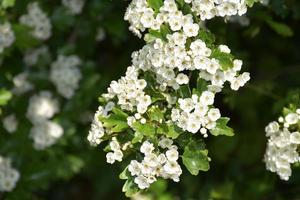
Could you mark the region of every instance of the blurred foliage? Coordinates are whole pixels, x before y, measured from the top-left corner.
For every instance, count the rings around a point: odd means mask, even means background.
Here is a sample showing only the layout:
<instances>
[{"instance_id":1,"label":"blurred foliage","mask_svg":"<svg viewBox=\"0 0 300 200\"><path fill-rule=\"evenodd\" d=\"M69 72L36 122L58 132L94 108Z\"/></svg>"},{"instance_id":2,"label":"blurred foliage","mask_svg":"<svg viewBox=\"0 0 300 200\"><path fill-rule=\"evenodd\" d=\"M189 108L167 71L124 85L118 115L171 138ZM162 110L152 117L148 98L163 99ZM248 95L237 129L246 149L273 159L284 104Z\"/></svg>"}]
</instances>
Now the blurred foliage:
<instances>
[{"instance_id":1,"label":"blurred foliage","mask_svg":"<svg viewBox=\"0 0 300 200\"><path fill-rule=\"evenodd\" d=\"M22 55L26 49L38 46L39 42L31 37L25 27L18 24L18 17L25 12L28 0L1 0L0 22L6 19L17 24L12 24L17 38L16 45L6 51L0 70L0 103L1 115L4 116L12 112L16 113L20 126L15 134L9 134L0 126L0 155L12 157L14 166L21 172L21 179L12 193L0 194L0 199L22 200L31 199L126 199L122 193L122 180L117 180L118 172L123 167L111 166L105 162L105 154L99 148L94 149L89 146L86 140L89 124L82 121L79 114L96 109L97 98L105 89L111 80L119 77L130 63L130 53L140 48L143 43L127 31L128 24L122 19L129 1L93 0L86 1L82 15L74 16L68 15L58 0L40 0L39 2L52 19L54 35L46 43L53 53L77 54L85 61L81 69L84 77L76 94L70 101L59 99L65 105L63 110L55 119L64 126L65 135L56 145L44 151L37 151L32 148L32 142L28 137L30 124L24 115L31 92L15 99L8 90L12 87L12 77L25 70ZM277 118L283 107L291 103L299 105L300 83L300 22L300 0L271 0L269 5L265 6L255 3L246 16L250 19L249 27L217 19L212 20L206 24L216 36L217 42L227 44L244 62L244 70L251 71L252 80L238 94L228 90L224 96L218 95L218 105L224 114L231 117L230 125L235 131L235 137L211 137L206 139L212 160L211 167L208 172L192 176L185 170L179 183L161 181L157 182L144 194L138 194L135 199L152 199L165 200L178 199L191 200L195 199L212 200L230 199L243 200L300 200L300 168L293 169L293 175L288 182L281 181L276 175L266 171L263 161L266 142L264 128L267 123ZM39 64L40 69L31 68L27 69L36 91L44 89L53 90L53 86L44 80L50 63ZM99 44L94 41L96 30L100 25L106 31L106 39Z\"/></svg>"}]
</instances>

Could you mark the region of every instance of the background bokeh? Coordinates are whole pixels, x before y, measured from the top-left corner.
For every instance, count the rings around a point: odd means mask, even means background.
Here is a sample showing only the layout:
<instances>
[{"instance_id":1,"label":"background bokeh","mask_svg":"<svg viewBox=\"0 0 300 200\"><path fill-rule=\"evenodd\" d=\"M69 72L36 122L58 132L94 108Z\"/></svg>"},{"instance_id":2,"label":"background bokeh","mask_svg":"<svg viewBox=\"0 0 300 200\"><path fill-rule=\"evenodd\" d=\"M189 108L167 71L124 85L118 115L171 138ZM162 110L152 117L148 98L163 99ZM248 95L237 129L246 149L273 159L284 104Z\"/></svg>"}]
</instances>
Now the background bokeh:
<instances>
[{"instance_id":1,"label":"background bokeh","mask_svg":"<svg viewBox=\"0 0 300 200\"><path fill-rule=\"evenodd\" d=\"M53 24L52 37L44 43L26 38L25 30L21 30L19 39L16 44L1 55L2 63L0 67L0 88L8 90L13 89L12 77L26 70L30 80L34 85L34 89L21 96L13 96L6 105L1 106L1 118L14 112L19 122L18 130L10 135L0 124L0 155L10 157L14 167L20 171L21 177L13 192L0 194L0 199L51 199L55 200L66 199L78 200L89 199L126 199L121 190L123 182L117 178L124 166L107 164L102 146L95 148L90 147L86 139L90 125L90 118L97 107L97 98L105 91L111 80L118 79L130 64L132 52L141 48L144 43L128 31L128 24L122 19L129 1L107 0L86 0L82 13L78 15L69 15L59 0L40 0L39 3L49 16ZM251 81L237 93L227 90L221 95L217 96L217 103L222 113L231 118L230 126L234 128L236 135L232 137L210 137L206 140L212 162L210 171L192 177L185 169L179 183L168 181L158 181L144 194L140 194L134 199L157 199L162 200L181 199L185 200L192 199L283 200L300 200L300 169L296 165L293 170L293 175L289 181L282 181L274 174L267 171L263 162L266 140L264 128L270 121L276 120L284 106L293 103L300 106L300 0L271 0L268 5L255 4L246 15L250 24L244 25L222 19L215 19L207 22L207 26L216 36L217 42L226 44L232 49L233 54L244 61L244 70L251 72ZM28 136L31 125L25 115L30 96L44 89L55 92L55 88L48 80L50 64L58 54L77 55L84 61L80 68L83 76L76 94L69 100L60 97L61 111L54 119L63 126L65 134L56 144L42 151L35 150L32 146L32 141ZM25 67L23 60L23 54L26 49L37 47L45 43L49 47L51 54L49 60L43 59L36 67ZM31 0L19 0L13 7L6 10L1 9L1 22L8 20L13 24L18 24L18 19L26 10L26 6ZM105 32L104 40L97 42L95 38L99 27L103 28Z\"/></svg>"}]
</instances>

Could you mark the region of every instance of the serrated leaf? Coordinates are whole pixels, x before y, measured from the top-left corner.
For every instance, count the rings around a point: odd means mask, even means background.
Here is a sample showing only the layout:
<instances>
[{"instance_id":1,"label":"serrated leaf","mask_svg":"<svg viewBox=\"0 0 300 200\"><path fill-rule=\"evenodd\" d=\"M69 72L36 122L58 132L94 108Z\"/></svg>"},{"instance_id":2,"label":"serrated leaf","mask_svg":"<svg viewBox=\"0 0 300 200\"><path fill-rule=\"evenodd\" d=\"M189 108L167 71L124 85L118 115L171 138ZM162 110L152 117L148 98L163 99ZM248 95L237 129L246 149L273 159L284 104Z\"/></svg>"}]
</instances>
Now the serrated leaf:
<instances>
[{"instance_id":1,"label":"serrated leaf","mask_svg":"<svg viewBox=\"0 0 300 200\"><path fill-rule=\"evenodd\" d=\"M163 0L147 0L148 6L155 10L155 12L158 12L159 10L163 5Z\"/></svg>"},{"instance_id":2,"label":"serrated leaf","mask_svg":"<svg viewBox=\"0 0 300 200\"><path fill-rule=\"evenodd\" d=\"M179 91L178 89L180 97L184 98L188 98L192 96L192 95L191 91L188 85L182 85L181 87L180 85Z\"/></svg>"},{"instance_id":3,"label":"serrated leaf","mask_svg":"<svg viewBox=\"0 0 300 200\"><path fill-rule=\"evenodd\" d=\"M225 71L232 68L233 66L233 56L230 54L222 52L218 49L216 49L212 52L211 57L217 59L219 62L221 66L221 68L224 72Z\"/></svg>"},{"instance_id":4,"label":"serrated leaf","mask_svg":"<svg viewBox=\"0 0 300 200\"><path fill-rule=\"evenodd\" d=\"M143 137L144 137L143 133L142 133L138 131L137 130L134 134L134 137L131 142L134 144L142 141Z\"/></svg>"},{"instance_id":5,"label":"serrated leaf","mask_svg":"<svg viewBox=\"0 0 300 200\"><path fill-rule=\"evenodd\" d=\"M204 142L201 140L190 140L187 144L184 149L184 152L182 156L183 163L191 174L194 175L198 175L199 171L208 171L210 167L209 164L209 162L208 151L204 149Z\"/></svg>"},{"instance_id":6,"label":"serrated leaf","mask_svg":"<svg viewBox=\"0 0 300 200\"><path fill-rule=\"evenodd\" d=\"M206 81L203 79L199 77L197 80L197 86L196 90L198 95L200 96L203 92L207 90L207 85L208 85L207 81Z\"/></svg>"},{"instance_id":7,"label":"serrated leaf","mask_svg":"<svg viewBox=\"0 0 300 200\"><path fill-rule=\"evenodd\" d=\"M198 38L204 41L208 47L212 47L215 41L215 37L211 32L207 30L202 29L200 30L199 31L197 38Z\"/></svg>"},{"instance_id":8,"label":"serrated leaf","mask_svg":"<svg viewBox=\"0 0 300 200\"><path fill-rule=\"evenodd\" d=\"M172 124L168 124L167 127L168 127L168 131L166 132L166 136L169 138L175 139L178 138L179 135L183 133L183 130L176 126L177 125Z\"/></svg>"},{"instance_id":9,"label":"serrated leaf","mask_svg":"<svg viewBox=\"0 0 300 200\"><path fill-rule=\"evenodd\" d=\"M221 117L216 123L217 123L215 128L211 130L210 131L212 135L217 136L221 135L230 136L234 136L234 132L232 128L228 127L227 124L228 123L230 119L225 117Z\"/></svg>"},{"instance_id":10,"label":"serrated leaf","mask_svg":"<svg viewBox=\"0 0 300 200\"><path fill-rule=\"evenodd\" d=\"M130 176L128 169L128 166L120 173L119 178L122 180L127 180Z\"/></svg>"},{"instance_id":11,"label":"serrated leaf","mask_svg":"<svg viewBox=\"0 0 300 200\"><path fill-rule=\"evenodd\" d=\"M156 131L155 127L151 124L149 123L143 124L137 121L135 122L134 122L132 126L135 130L136 131L146 136L150 136L148 137L154 136Z\"/></svg>"},{"instance_id":12,"label":"serrated leaf","mask_svg":"<svg viewBox=\"0 0 300 200\"><path fill-rule=\"evenodd\" d=\"M125 192L126 197L130 197L137 193L139 190L138 186L134 183L134 179L131 177L129 177L125 183L122 189L123 192Z\"/></svg>"},{"instance_id":13,"label":"serrated leaf","mask_svg":"<svg viewBox=\"0 0 300 200\"><path fill-rule=\"evenodd\" d=\"M148 115L152 121L155 121L159 122L164 119L164 114L161 109L160 109L157 107L151 107L147 112Z\"/></svg>"},{"instance_id":14,"label":"serrated leaf","mask_svg":"<svg viewBox=\"0 0 300 200\"><path fill-rule=\"evenodd\" d=\"M105 128L109 128L112 132L121 132L125 130L129 127L127 123L127 117L128 115L119 109L115 108L112 111L114 112L112 113L107 117L100 116L99 119L102 123L103 121L103 125Z\"/></svg>"},{"instance_id":15,"label":"serrated leaf","mask_svg":"<svg viewBox=\"0 0 300 200\"><path fill-rule=\"evenodd\" d=\"M37 39L32 36L31 32L31 28L24 25L18 24L14 24L12 27L13 30L15 34L16 39L15 43L18 48L22 50L36 46L40 43Z\"/></svg>"}]
</instances>

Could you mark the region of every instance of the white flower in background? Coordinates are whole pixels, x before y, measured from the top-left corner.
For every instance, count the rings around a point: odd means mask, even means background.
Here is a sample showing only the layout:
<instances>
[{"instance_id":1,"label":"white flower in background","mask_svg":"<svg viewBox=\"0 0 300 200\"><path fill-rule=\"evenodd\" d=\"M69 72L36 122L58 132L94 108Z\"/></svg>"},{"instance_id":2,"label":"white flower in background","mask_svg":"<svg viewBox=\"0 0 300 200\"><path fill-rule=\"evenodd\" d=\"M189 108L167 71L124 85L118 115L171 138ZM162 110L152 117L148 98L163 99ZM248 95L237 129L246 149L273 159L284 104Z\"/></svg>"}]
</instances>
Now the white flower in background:
<instances>
[{"instance_id":1,"label":"white flower in background","mask_svg":"<svg viewBox=\"0 0 300 200\"><path fill-rule=\"evenodd\" d=\"M30 137L33 139L34 143L34 148L37 150L43 150L51 146L56 143L58 139L62 137L64 131L63 130L63 129L58 123L47 120L43 119L45 120L40 120L34 124L30 131Z\"/></svg>"},{"instance_id":2,"label":"white flower in background","mask_svg":"<svg viewBox=\"0 0 300 200\"><path fill-rule=\"evenodd\" d=\"M15 115L13 114L7 116L1 121L3 122L3 126L7 132L12 133L16 131L18 127L18 121Z\"/></svg>"},{"instance_id":3,"label":"white flower in background","mask_svg":"<svg viewBox=\"0 0 300 200\"><path fill-rule=\"evenodd\" d=\"M293 131L290 131L291 127L292 126L300 122L300 114L297 112L293 113L289 113L284 117L280 117L281 120L277 122L271 122L265 129L268 140L267 147L265 155L264 160L266 164L266 168L272 172L277 173L282 180L288 180L292 173L291 165L295 163L300 162L300 156L298 150L300 142L300 130L296 131L293 128Z\"/></svg>"},{"instance_id":4,"label":"white flower in background","mask_svg":"<svg viewBox=\"0 0 300 200\"><path fill-rule=\"evenodd\" d=\"M34 123L48 119L52 118L59 110L59 105L58 100L54 98L51 92L47 91L41 91L40 93L35 95L30 98L29 103L29 104L26 115L29 120L33 123Z\"/></svg>"},{"instance_id":5,"label":"white flower in background","mask_svg":"<svg viewBox=\"0 0 300 200\"><path fill-rule=\"evenodd\" d=\"M2 53L5 48L10 47L15 40L15 35L12 29L11 24L6 22L7 23L1 24L0 25L0 53Z\"/></svg>"},{"instance_id":6,"label":"white flower in background","mask_svg":"<svg viewBox=\"0 0 300 200\"><path fill-rule=\"evenodd\" d=\"M13 86L12 92L16 95L21 95L33 89L34 88L33 84L29 82L28 77L28 73L26 72L22 72L14 77L13 80L14 88Z\"/></svg>"},{"instance_id":7,"label":"white flower in background","mask_svg":"<svg viewBox=\"0 0 300 200\"><path fill-rule=\"evenodd\" d=\"M20 175L19 171L18 171L11 166L11 159L9 158L5 158L1 156L0 157L0 192L10 192L15 188L18 181L20 177Z\"/></svg>"},{"instance_id":8,"label":"white flower in background","mask_svg":"<svg viewBox=\"0 0 300 200\"><path fill-rule=\"evenodd\" d=\"M49 50L47 46L42 46L40 47L35 49L31 49L26 51L23 59L26 65L28 66L32 66L36 65L39 60L41 57L49 55Z\"/></svg>"},{"instance_id":9,"label":"white flower in background","mask_svg":"<svg viewBox=\"0 0 300 200\"><path fill-rule=\"evenodd\" d=\"M85 2L84 0L62 0L62 4L73 14L76 15L81 13Z\"/></svg>"},{"instance_id":10,"label":"white flower in background","mask_svg":"<svg viewBox=\"0 0 300 200\"><path fill-rule=\"evenodd\" d=\"M81 62L80 58L74 55L70 56L59 55L56 61L52 63L51 67L50 78L53 83L56 87L59 94L66 98L70 98L74 95L75 91L79 86L79 82L82 77L81 73L79 68L78 68L81 63Z\"/></svg>"},{"instance_id":11,"label":"white flower in background","mask_svg":"<svg viewBox=\"0 0 300 200\"><path fill-rule=\"evenodd\" d=\"M104 40L106 35L105 30L101 27L100 26L97 30L96 39L97 42L100 42Z\"/></svg>"},{"instance_id":12,"label":"white flower in background","mask_svg":"<svg viewBox=\"0 0 300 200\"><path fill-rule=\"evenodd\" d=\"M28 4L28 8L27 6L28 13L20 17L20 23L28 26L32 28L32 35L36 38L41 40L45 40L49 38L51 35L51 31L52 27L51 22L47 15L44 12L39 6L38 2L35 2Z\"/></svg>"}]
</instances>

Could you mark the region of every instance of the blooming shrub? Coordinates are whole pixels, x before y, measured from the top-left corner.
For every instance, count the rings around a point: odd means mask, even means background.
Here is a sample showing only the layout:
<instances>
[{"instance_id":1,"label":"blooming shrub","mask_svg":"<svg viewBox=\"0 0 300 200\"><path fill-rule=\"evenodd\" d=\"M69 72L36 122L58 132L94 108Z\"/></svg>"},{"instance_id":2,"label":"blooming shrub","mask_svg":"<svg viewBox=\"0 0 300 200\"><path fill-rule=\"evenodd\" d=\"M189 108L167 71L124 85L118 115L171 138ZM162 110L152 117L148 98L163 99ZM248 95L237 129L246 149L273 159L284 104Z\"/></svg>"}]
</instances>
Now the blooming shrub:
<instances>
[{"instance_id":1,"label":"blooming shrub","mask_svg":"<svg viewBox=\"0 0 300 200\"><path fill-rule=\"evenodd\" d=\"M299 1L221 0L212 1L196 0L136 0L130 1L90 0L0 0L0 199L125 199L121 189L124 183L123 192L132 199L156 199L160 200L189 199L299 199L299 153L298 136L299 128L296 122L297 108L300 108L298 30L300 5ZM281 118L266 128L267 138L263 129L287 105L292 105L285 109ZM114 178L121 172L120 179Z\"/></svg>"},{"instance_id":2,"label":"blooming shrub","mask_svg":"<svg viewBox=\"0 0 300 200\"><path fill-rule=\"evenodd\" d=\"M134 157L142 157L137 160L132 160L120 177L127 180L122 190L129 196L138 191L136 185L141 189L146 189L160 177L178 182L183 170L178 162L179 150L184 150L181 155L183 164L187 167L191 174L196 175L201 171L208 171L210 159L204 143L198 133L208 138L208 132L215 136L221 135L234 136L233 130L227 126L229 119L221 116L219 109L214 106L215 95L222 91L225 83L229 82L232 90L237 90L244 85L250 78L249 72L239 73L242 66L242 61L234 58L229 48L225 45L216 45L213 36L200 21L214 17L212 13L218 16L244 14L246 10L246 4L223 3L217 4L212 3L211 14L204 15L200 8L204 6L194 1L187 2L170 0L162 1L158 0L150 1L132 1L126 11L125 19L131 23L130 30L141 38L143 32L149 31L144 37L147 43L142 49L132 54L132 65L127 68L126 75L117 81L112 81L107 93L100 98L102 104L96 113L88 138L92 145L99 145L102 141L111 140L108 148L113 151L106 154L107 163L122 162L124 155L129 156L130 152L141 151ZM185 9L185 14L181 11Z\"/></svg>"}]
</instances>

